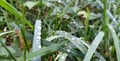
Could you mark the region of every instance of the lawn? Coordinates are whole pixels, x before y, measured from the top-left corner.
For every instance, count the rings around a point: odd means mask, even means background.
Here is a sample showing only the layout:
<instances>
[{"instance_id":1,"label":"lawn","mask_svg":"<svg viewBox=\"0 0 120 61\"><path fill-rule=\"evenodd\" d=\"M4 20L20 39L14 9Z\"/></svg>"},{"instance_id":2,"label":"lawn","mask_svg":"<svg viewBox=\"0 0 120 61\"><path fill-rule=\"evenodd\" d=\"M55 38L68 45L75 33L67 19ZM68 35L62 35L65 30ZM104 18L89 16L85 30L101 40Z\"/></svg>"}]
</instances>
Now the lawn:
<instances>
[{"instance_id":1,"label":"lawn","mask_svg":"<svg viewBox=\"0 0 120 61\"><path fill-rule=\"evenodd\" d=\"M118 0L0 0L0 61L120 61L120 33L120 1Z\"/></svg>"}]
</instances>

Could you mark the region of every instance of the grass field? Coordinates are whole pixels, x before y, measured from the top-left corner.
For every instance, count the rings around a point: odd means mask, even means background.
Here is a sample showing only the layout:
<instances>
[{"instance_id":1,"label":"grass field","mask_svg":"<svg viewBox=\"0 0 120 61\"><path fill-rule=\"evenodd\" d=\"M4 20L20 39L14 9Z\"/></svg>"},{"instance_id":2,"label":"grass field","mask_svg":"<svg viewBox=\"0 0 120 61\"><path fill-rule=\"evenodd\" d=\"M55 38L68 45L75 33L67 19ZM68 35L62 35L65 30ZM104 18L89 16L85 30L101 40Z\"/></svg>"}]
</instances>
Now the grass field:
<instances>
[{"instance_id":1,"label":"grass field","mask_svg":"<svg viewBox=\"0 0 120 61\"><path fill-rule=\"evenodd\" d=\"M118 0L0 0L0 61L120 61L120 33L120 5L120 1ZM37 56L39 60L34 60ZM39 48L34 48L33 46L37 46ZM40 43L42 45L37 45L37 43L39 44ZM38 25L35 24L37 21ZM34 52L32 51L35 50Z\"/></svg>"}]
</instances>

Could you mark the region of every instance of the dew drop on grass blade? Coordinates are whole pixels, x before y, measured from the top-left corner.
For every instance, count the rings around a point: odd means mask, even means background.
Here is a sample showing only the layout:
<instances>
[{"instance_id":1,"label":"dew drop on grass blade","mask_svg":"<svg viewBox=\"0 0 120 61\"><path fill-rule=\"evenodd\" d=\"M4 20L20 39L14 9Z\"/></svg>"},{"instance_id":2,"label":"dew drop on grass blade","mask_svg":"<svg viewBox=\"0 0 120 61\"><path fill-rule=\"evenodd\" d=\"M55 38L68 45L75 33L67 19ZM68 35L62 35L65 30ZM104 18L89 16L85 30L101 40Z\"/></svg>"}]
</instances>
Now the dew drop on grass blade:
<instances>
[{"instance_id":1,"label":"dew drop on grass blade","mask_svg":"<svg viewBox=\"0 0 120 61\"><path fill-rule=\"evenodd\" d=\"M90 61L90 60L95 52L96 50L96 49L102 40L104 36L104 32L99 32L98 34L93 41L88 50L88 51L85 56L83 61Z\"/></svg>"},{"instance_id":2,"label":"dew drop on grass blade","mask_svg":"<svg viewBox=\"0 0 120 61\"><path fill-rule=\"evenodd\" d=\"M34 35L33 43L32 48L32 52L34 52L40 49L41 47L41 20L36 20L35 24ZM31 61L40 61L41 60L40 56L33 58L33 60Z\"/></svg>"}]
</instances>

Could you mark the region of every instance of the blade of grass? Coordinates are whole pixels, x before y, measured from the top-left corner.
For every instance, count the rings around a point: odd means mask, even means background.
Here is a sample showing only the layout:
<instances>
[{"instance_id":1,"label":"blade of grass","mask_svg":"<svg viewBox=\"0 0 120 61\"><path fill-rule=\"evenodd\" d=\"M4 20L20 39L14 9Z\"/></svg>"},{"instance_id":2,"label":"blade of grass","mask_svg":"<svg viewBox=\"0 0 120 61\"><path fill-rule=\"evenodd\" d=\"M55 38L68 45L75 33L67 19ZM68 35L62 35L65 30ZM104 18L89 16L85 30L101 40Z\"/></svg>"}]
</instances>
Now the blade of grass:
<instances>
[{"instance_id":1,"label":"blade of grass","mask_svg":"<svg viewBox=\"0 0 120 61\"><path fill-rule=\"evenodd\" d=\"M11 30L13 31L9 31L0 33L0 36L10 33L13 33L15 31Z\"/></svg>"},{"instance_id":2,"label":"blade of grass","mask_svg":"<svg viewBox=\"0 0 120 61\"><path fill-rule=\"evenodd\" d=\"M18 61L17 60L15 57L7 47L5 44L4 45L2 41L0 41L0 42L9 54L13 59L14 61Z\"/></svg>"},{"instance_id":3,"label":"blade of grass","mask_svg":"<svg viewBox=\"0 0 120 61\"><path fill-rule=\"evenodd\" d=\"M54 61L65 61L68 54L60 52L57 56Z\"/></svg>"},{"instance_id":4,"label":"blade of grass","mask_svg":"<svg viewBox=\"0 0 120 61\"><path fill-rule=\"evenodd\" d=\"M69 40L71 41L69 42L71 42L84 54L86 54L87 50L87 49L81 42L77 37L73 36L70 34L64 31L57 31L56 34L57 34L64 37Z\"/></svg>"},{"instance_id":5,"label":"blade of grass","mask_svg":"<svg viewBox=\"0 0 120 61\"><path fill-rule=\"evenodd\" d=\"M113 38L116 51L117 56L117 60L120 61L120 47L119 42L120 40L119 40L113 27L111 26L113 25L108 24L108 28L109 28L112 35L112 39Z\"/></svg>"},{"instance_id":6,"label":"blade of grass","mask_svg":"<svg viewBox=\"0 0 120 61\"><path fill-rule=\"evenodd\" d=\"M63 45L66 43L68 43L68 41L63 41L63 42L51 45L51 46L41 48L41 49L32 53L30 53L26 55L26 60L30 60L34 58L35 57L40 56L53 52L57 50ZM20 57L16 59L19 61L23 61L23 56Z\"/></svg>"},{"instance_id":7,"label":"blade of grass","mask_svg":"<svg viewBox=\"0 0 120 61\"><path fill-rule=\"evenodd\" d=\"M20 18L21 21L29 26L30 26L30 27L33 31L33 27L30 22L25 19L27 18L24 18L24 15L14 7L7 2L5 1L7 0L0 0L0 6L4 8L8 11L14 15L18 18Z\"/></svg>"},{"instance_id":8,"label":"blade of grass","mask_svg":"<svg viewBox=\"0 0 120 61\"><path fill-rule=\"evenodd\" d=\"M63 16L67 13L67 11L72 3L74 1L71 1L67 4L69 5L64 6L66 7L64 8L63 9L59 15L57 16L61 19L58 21L57 27L56 25L56 30L57 28L58 30L61 25L62 20Z\"/></svg>"},{"instance_id":9,"label":"blade of grass","mask_svg":"<svg viewBox=\"0 0 120 61\"><path fill-rule=\"evenodd\" d=\"M45 39L48 41L53 41L51 40L58 38L63 37L65 36L57 35L53 35L55 36L51 36ZM103 57L104 56L100 55L101 54L96 51L95 54L96 57L99 57L99 60L106 61ZM89 48L91 46L88 44L80 38L79 37L79 41L81 41L81 43L85 45L85 46Z\"/></svg>"},{"instance_id":10,"label":"blade of grass","mask_svg":"<svg viewBox=\"0 0 120 61\"><path fill-rule=\"evenodd\" d=\"M104 57L101 55L100 54L100 53L96 51L95 54L96 57L99 57L99 60L104 61L106 61ZM85 42L86 41L81 40L81 38L78 39L87 47L90 48L90 45Z\"/></svg>"},{"instance_id":11,"label":"blade of grass","mask_svg":"<svg viewBox=\"0 0 120 61\"><path fill-rule=\"evenodd\" d=\"M39 4L39 1L28 1L24 3L24 6L29 7L27 8L32 9L35 5Z\"/></svg>"},{"instance_id":12,"label":"blade of grass","mask_svg":"<svg viewBox=\"0 0 120 61\"><path fill-rule=\"evenodd\" d=\"M67 56L67 55L68 54L64 53L60 56L59 61L65 61Z\"/></svg>"},{"instance_id":13,"label":"blade of grass","mask_svg":"<svg viewBox=\"0 0 120 61\"><path fill-rule=\"evenodd\" d=\"M0 41L0 42L10 55L14 60L14 61L18 61L17 60L15 57L6 46L5 43L4 45L2 41ZM10 31L6 32L0 33L0 36L10 33L13 33L15 31Z\"/></svg>"},{"instance_id":14,"label":"blade of grass","mask_svg":"<svg viewBox=\"0 0 120 61\"><path fill-rule=\"evenodd\" d=\"M65 35L63 36L59 35L56 35L46 38L47 41L52 41L52 40L57 38L67 36ZM88 44L80 38L78 38L79 40L78 44L80 42L85 45L85 46L89 48L91 46ZM99 57L100 60L105 61L107 61L100 55L101 54L96 51L95 54L96 57ZM64 33L62 34L68 34L66 33L68 32Z\"/></svg>"},{"instance_id":15,"label":"blade of grass","mask_svg":"<svg viewBox=\"0 0 120 61\"><path fill-rule=\"evenodd\" d=\"M115 18L107 8L106 11L109 17L113 22L113 23L116 27L118 24L116 19ZM102 7L103 10L104 7L103 3L100 2L100 0L97 0L98 4Z\"/></svg>"},{"instance_id":16,"label":"blade of grass","mask_svg":"<svg viewBox=\"0 0 120 61\"><path fill-rule=\"evenodd\" d=\"M2 6L3 7L11 13L15 15L15 16L19 18L23 16L22 15L18 10L17 12L17 9L13 7L13 6L6 2L6 0L0 0L0 6Z\"/></svg>"},{"instance_id":17,"label":"blade of grass","mask_svg":"<svg viewBox=\"0 0 120 61\"><path fill-rule=\"evenodd\" d=\"M41 20L36 20L35 26L34 35L32 47L32 51L34 52L40 49L41 47L41 28L42 30L41 24ZM41 58L40 57L36 57L31 61L41 61Z\"/></svg>"},{"instance_id":18,"label":"blade of grass","mask_svg":"<svg viewBox=\"0 0 120 61\"><path fill-rule=\"evenodd\" d=\"M104 32L98 32L100 33L96 36L88 50L88 52L87 52L83 61L90 61L90 60L92 57L93 53L95 53L96 49L102 40L104 35Z\"/></svg>"},{"instance_id":19,"label":"blade of grass","mask_svg":"<svg viewBox=\"0 0 120 61\"><path fill-rule=\"evenodd\" d=\"M88 32L89 26L89 20L90 12L87 7L87 16L85 22L85 41L87 41L89 34L88 36L89 30Z\"/></svg>"},{"instance_id":20,"label":"blade of grass","mask_svg":"<svg viewBox=\"0 0 120 61\"><path fill-rule=\"evenodd\" d=\"M47 38L46 39L47 41L51 41L56 38L63 37L59 35L55 35Z\"/></svg>"}]
</instances>

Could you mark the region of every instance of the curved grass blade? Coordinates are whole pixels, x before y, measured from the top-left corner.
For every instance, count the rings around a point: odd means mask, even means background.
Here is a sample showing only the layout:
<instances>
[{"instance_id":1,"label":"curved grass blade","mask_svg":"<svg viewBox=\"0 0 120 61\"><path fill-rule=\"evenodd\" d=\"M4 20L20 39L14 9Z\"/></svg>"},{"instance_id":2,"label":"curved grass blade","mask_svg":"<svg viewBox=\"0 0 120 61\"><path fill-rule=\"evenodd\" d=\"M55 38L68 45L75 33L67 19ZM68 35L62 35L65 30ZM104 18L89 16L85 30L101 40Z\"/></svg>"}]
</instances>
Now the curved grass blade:
<instances>
[{"instance_id":1,"label":"curved grass blade","mask_svg":"<svg viewBox=\"0 0 120 61\"><path fill-rule=\"evenodd\" d=\"M64 37L69 40L81 51L82 51L83 54L86 54L87 50L87 49L81 42L77 37L73 36L70 34L64 31L57 31L56 34L60 34L59 35Z\"/></svg>"},{"instance_id":2,"label":"curved grass blade","mask_svg":"<svg viewBox=\"0 0 120 61\"><path fill-rule=\"evenodd\" d=\"M30 53L26 55L26 60L30 60L38 56L41 56L52 52L57 51L60 47L66 43L68 43L68 41L64 41L60 43L54 44L48 47L44 47L37 51ZM24 61L23 58L23 56L20 57L16 59L19 61Z\"/></svg>"},{"instance_id":3,"label":"curved grass blade","mask_svg":"<svg viewBox=\"0 0 120 61\"><path fill-rule=\"evenodd\" d=\"M106 10L107 14L112 21L114 26L117 26L118 24L116 19L115 18L108 9ZM103 3L99 0L96 0L103 10L104 6Z\"/></svg>"},{"instance_id":4,"label":"curved grass blade","mask_svg":"<svg viewBox=\"0 0 120 61\"><path fill-rule=\"evenodd\" d=\"M13 31L9 31L0 33L0 36L2 36L6 34L13 33L15 31L11 30Z\"/></svg>"},{"instance_id":5,"label":"curved grass blade","mask_svg":"<svg viewBox=\"0 0 120 61\"><path fill-rule=\"evenodd\" d=\"M41 20L36 20L34 33L34 37L32 47L32 52L34 52L40 49L41 47L41 27L42 29L41 24ZM31 61L41 61L41 58L40 57L36 57Z\"/></svg>"},{"instance_id":6,"label":"curved grass blade","mask_svg":"<svg viewBox=\"0 0 120 61\"><path fill-rule=\"evenodd\" d=\"M119 40L113 27L111 27L113 26L109 24L108 27L109 28L112 35L112 39L113 38L116 51L118 61L120 61L120 49Z\"/></svg>"},{"instance_id":7,"label":"curved grass blade","mask_svg":"<svg viewBox=\"0 0 120 61\"><path fill-rule=\"evenodd\" d=\"M59 61L65 61L67 56L66 52L65 54L64 52L59 59Z\"/></svg>"},{"instance_id":8,"label":"curved grass blade","mask_svg":"<svg viewBox=\"0 0 120 61\"><path fill-rule=\"evenodd\" d=\"M3 44L3 46L9 54L13 59L14 61L18 61L17 60L15 57L8 48L1 40L0 42L2 46Z\"/></svg>"},{"instance_id":9,"label":"curved grass blade","mask_svg":"<svg viewBox=\"0 0 120 61\"><path fill-rule=\"evenodd\" d=\"M93 54L96 50L96 49L102 40L104 35L104 32L98 32L100 33L96 36L88 50L88 52L87 52L83 61L90 61L91 58Z\"/></svg>"},{"instance_id":10,"label":"curved grass blade","mask_svg":"<svg viewBox=\"0 0 120 61\"><path fill-rule=\"evenodd\" d=\"M59 35L56 35L46 38L47 41L53 41L51 40L61 37L65 37L60 35ZM90 48L90 45L85 42L80 38L78 38L79 40L78 44L80 42L88 48ZM99 59L99 60L106 61L100 54L100 52L99 54L96 50L95 52L95 56L100 58ZM63 33L66 34L68 32ZM66 36L66 35L65 34L65 36Z\"/></svg>"},{"instance_id":11,"label":"curved grass blade","mask_svg":"<svg viewBox=\"0 0 120 61\"><path fill-rule=\"evenodd\" d=\"M1 41L0 42L2 46L3 44L3 46L7 51L14 60L14 61L18 61L17 60L15 57L10 51L5 44ZM13 33L15 31L10 31L1 33L0 32L0 36L10 33Z\"/></svg>"},{"instance_id":12,"label":"curved grass blade","mask_svg":"<svg viewBox=\"0 0 120 61\"><path fill-rule=\"evenodd\" d=\"M23 18L23 16L21 12L19 11L14 7L7 2L5 1L7 0L0 0L0 6L4 8L11 13L16 16L16 17L21 19L22 22L24 20L23 24L24 23L25 23L32 28L30 29L33 29L33 27L30 22Z\"/></svg>"},{"instance_id":13,"label":"curved grass blade","mask_svg":"<svg viewBox=\"0 0 120 61\"><path fill-rule=\"evenodd\" d=\"M52 41L52 40L63 36L57 35L52 36L45 39L48 41Z\"/></svg>"},{"instance_id":14,"label":"curved grass blade","mask_svg":"<svg viewBox=\"0 0 120 61\"><path fill-rule=\"evenodd\" d=\"M60 52L57 56L54 61L65 61L67 56L69 55L66 53L64 53Z\"/></svg>"},{"instance_id":15,"label":"curved grass blade","mask_svg":"<svg viewBox=\"0 0 120 61\"><path fill-rule=\"evenodd\" d=\"M104 57L101 55L100 56L100 52L99 54L96 50L95 52L95 56L100 58L98 59L101 61L106 61ZM90 45L88 44L80 38L78 39L82 41L81 42L87 47L90 48Z\"/></svg>"},{"instance_id":16,"label":"curved grass blade","mask_svg":"<svg viewBox=\"0 0 120 61\"><path fill-rule=\"evenodd\" d=\"M15 8L4 0L0 0L0 6L2 6L3 7L11 13L13 14L19 18L23 17L22 16L22 13L21 13Z\"/></svg>"},{"instance_id":17,"label":"curved grass blade","mask_svg":"<svg viewBox=\"0 0 120 61\"><path fill-rule=\"evenodd\" d=\"M38 1L28 1L24 3L24 6L29 7L27 8L31 9L36 5L41 2Z\"/></svg>"}]
</instances>

